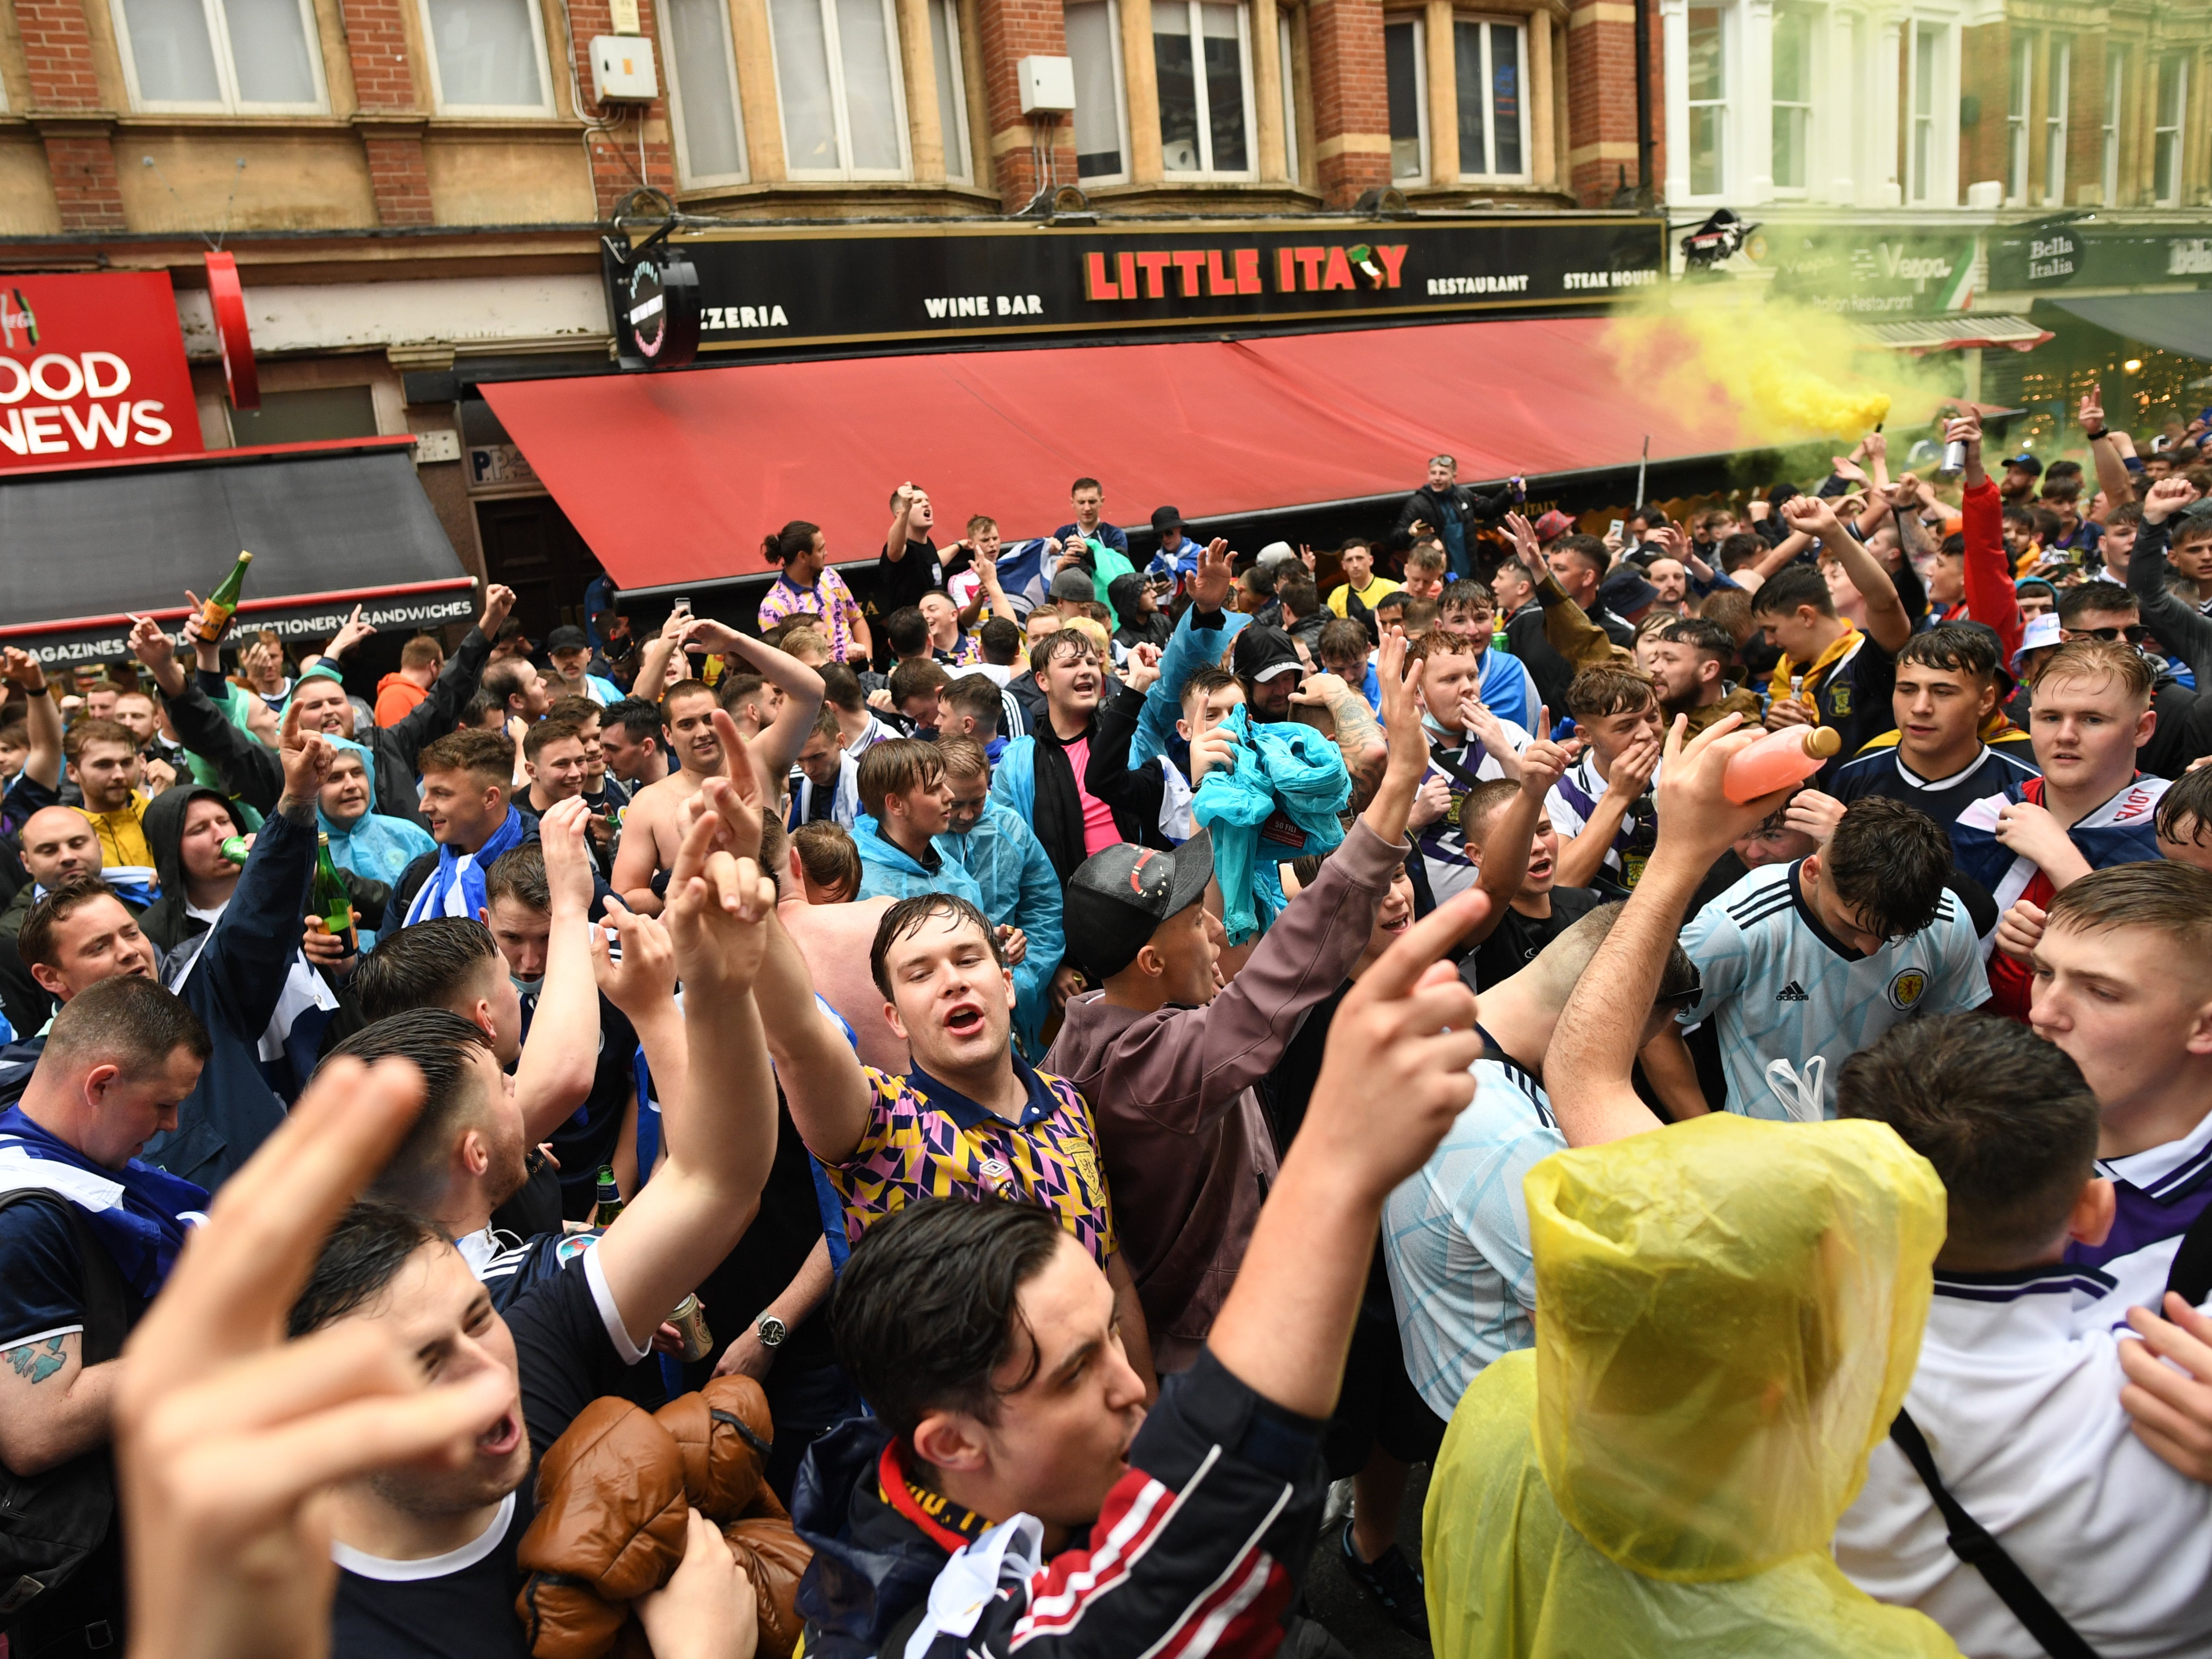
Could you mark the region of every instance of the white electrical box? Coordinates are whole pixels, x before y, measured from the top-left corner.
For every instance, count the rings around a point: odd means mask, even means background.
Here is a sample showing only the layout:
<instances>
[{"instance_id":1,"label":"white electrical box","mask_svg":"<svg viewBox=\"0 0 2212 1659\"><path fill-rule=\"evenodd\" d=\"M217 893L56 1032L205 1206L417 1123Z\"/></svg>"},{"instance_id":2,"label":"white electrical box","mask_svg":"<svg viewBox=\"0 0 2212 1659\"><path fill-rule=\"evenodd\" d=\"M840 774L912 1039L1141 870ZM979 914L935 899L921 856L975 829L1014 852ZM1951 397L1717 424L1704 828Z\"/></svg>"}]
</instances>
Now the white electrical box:
<instances>
[{"instance_id":1,"label":"white electrical box","mask_svg":"<svg viewBox=\"0 0 2212 1659\"><path fill-rule=\"evenodd\" d=\"M460 459L459 434L449 428L415 433L415 458L417 463L454 462Z\"/></svg>"},{"instance_id":2,"label":"white electrical box","mask_svg":"<svg viewBox=\"0 0 2212 1659\"><path fill-rule=\"evenodd\" d=\"M1021 112L1063 113L1074 111L1075 100L1072 60L1066 57L1033 56L1018 60L1016 66Z\"/></svg>"},{"instance_id":3,"label":"white electrical box","mask_svg":"<svg viewBox=\"0 0 2212 1659\"><path fill-rule=\"evenodd\" d=\"M659 95L651 40L640 36L600 36L591 39L590 52L593 98L599 103L651 102Z\"/></svg>"}]
</instances>

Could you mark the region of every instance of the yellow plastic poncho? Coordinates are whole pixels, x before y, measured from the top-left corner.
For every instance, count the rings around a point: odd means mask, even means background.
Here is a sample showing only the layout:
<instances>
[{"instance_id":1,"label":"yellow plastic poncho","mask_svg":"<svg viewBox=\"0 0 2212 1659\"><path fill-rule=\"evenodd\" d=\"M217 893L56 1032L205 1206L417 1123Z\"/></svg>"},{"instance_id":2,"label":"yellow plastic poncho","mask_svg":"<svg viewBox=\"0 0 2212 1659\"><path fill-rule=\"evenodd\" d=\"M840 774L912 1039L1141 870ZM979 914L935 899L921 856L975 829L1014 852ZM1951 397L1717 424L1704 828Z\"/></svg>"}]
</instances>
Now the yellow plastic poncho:
<instances>
[{"instance_id":1,"label":"yellow plastic poncho","mask_svg":"<svg viewBox=\"0 0 2212 1659\"><path fill-rule=\"evenodd\" d=\"M1486 1369L1462 1399L1431 1474L1424 1525L1428 1613L1437 1659L1765 1655L1805 1659L1957 1654L1948 1637L1920 1613L1878 1605L1844 1578L1827 1553L1836 1522L1863 1485L1869 1451L1886 1433L1911 1379L1945 1222L1945 1192L1931 1168L1885 1126L1863 1121L1785 1125L1722 1115L1544 1160L1524 1182L1537 1282L1536 1346Z\"/></svg>"}]
</instances>

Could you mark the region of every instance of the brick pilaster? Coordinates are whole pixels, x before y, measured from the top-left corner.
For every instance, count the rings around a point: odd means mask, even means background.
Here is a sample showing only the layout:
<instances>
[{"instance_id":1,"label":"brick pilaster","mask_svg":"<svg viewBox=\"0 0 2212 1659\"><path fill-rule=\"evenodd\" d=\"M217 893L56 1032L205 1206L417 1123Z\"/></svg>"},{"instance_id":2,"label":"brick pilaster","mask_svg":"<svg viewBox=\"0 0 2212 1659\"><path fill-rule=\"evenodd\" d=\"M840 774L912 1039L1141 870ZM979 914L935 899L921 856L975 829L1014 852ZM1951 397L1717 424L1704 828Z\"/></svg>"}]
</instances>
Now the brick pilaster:
<instances>
[{"instance_id":1,"label":"brick pilaster","mask_svg":"<svg viewBox=\"0 0 2212 1659\"><path fill-rule=\"evenodd\" d=\"M352 122L361 137L380 226L428 225L437 222L422 149L429 100L427 82L418 82L403 17L403 0L342 0L349 60L357 106Z\"/></svg>"},{"instance_id":2,"label":"brick pilaster","mask_svg":"<svg viewBox=\"0 0 2212 1659\"><path fill-rule=\"evenodd\" d=\"M629 192L642 183L672 195L678 186L665 92L668 78L666 61L657 38L657 19L647 0L640 0L641 29L653 41L662 96L641 112L634 105L588 107L578 112L586 120L607 122L615 131L592 133L587 141L595 201L601 217L611 215ZM589 100L592 86L588 44L592 37L615 33L610 0L569 0L568 9L570 33L568 44L583 97ZM645 125L644 164L640 166L639 122Z\"/></svg>"},{"instance_id":3,"label":"brick pilaster","mask_svg":"<svg viewBox=\"0 0 2212 1659\"><path fill-rule=\"evenodd\" d=\"M126 228L116 166L94 62L88 29L80 0L17 0L15 9L32 96L32 113L41 136L64 230L112 230ZM79 112L92 119L51 119Z\"/></svg>"},{"instance_id":4,"label":"brick pilaster","mask_svg":"<svg viewBox=\"0 0 2212 1659\"><path fill-rule=\"evenodd\" d=\"M1587 207L1609 207L1624 177L1632 189L1639 183L1637 137L1634 6L1626 0L1571 0L1565 73L1556 84L1572 91L1569 100L1569 153L1564 172L1577 204ZM1650 6L1651 85L1648 100L1655 145L1651 187L1656 198L1663 192L1665 109L1659 6Z\"/></svg>"},{"instance_id":5,"label":"brick pilaster","mask_svg":"<svg viewBox=\"0 0 2212 1659\"><path fill-rule=\"evenodd\" d=\"M1389 129L1382 8L1379 0L1314 0L1309 9L1309 45L1317 184L1328 206L1350 206L1364 190L1390 184Z\"/></svg>"},{"instance_id":6,"label":"brick pilaster","mask_svg":"<svg viewBox=\"0 0 2212 1659\"><path fill-rule=\"evenodd\" d=\"M1043 179L1032 153L1033 135L1053 149L1053 178L1058 184L1078 183L1073 119L1040 120L1034 129L1021 110L1015 64L1024 57L1068 55L1064 11L1059 0L978 0L976 11L994 181L1007 210L1018 210L1031 200Z\"/></svg>"}]
</instances>

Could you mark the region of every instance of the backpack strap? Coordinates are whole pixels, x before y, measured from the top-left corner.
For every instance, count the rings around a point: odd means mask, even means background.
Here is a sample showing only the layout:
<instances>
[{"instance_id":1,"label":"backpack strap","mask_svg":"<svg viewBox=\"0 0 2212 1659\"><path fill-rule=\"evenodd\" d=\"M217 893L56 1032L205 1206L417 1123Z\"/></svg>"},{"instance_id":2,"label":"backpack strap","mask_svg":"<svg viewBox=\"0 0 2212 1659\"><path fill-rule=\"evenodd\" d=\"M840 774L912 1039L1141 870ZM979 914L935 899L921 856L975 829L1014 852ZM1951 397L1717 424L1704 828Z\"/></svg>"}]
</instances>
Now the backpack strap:
<instances>
[{"instance_id":1,"label":"backpack strap","mask_svg":"<svg viewBox=\"0 0 2212 1659\"><path fill-rule=\"evenodd\" d=\"M1925 1486L1948 1528L1948 1542L1954 1553L1974 1568L2051 1659L2098 1659L2093 1649L2036 1587L2002 1545L1969 1513L1943 1484L1925 1438L1908 1413L1900 1407L1889 1434Z\"/></svg>"}]
</instances>

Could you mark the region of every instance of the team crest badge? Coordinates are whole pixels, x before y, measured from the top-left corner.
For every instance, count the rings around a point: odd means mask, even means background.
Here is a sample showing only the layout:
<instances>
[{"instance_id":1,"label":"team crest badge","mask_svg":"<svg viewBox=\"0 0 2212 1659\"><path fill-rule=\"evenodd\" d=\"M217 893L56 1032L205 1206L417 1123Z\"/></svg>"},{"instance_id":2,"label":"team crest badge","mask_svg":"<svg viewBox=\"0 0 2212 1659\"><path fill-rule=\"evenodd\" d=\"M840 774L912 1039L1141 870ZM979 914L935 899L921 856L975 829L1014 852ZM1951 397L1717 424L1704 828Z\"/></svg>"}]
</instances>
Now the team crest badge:
<instances>
[{"instance_id":1,"label":"team crest badge","mask_svg":"<svg viewBox=\"0 0 2212 1659\"><path fill-rule=\"evenodd\" d=\"M1900 1012L1908 1012L1916 1006L1926 989L1927 975L1922 969L1908 969L1900 971L1893 978L1887 988L1887 997L1892 1006Z\"/></svg>"}]
</instances>

